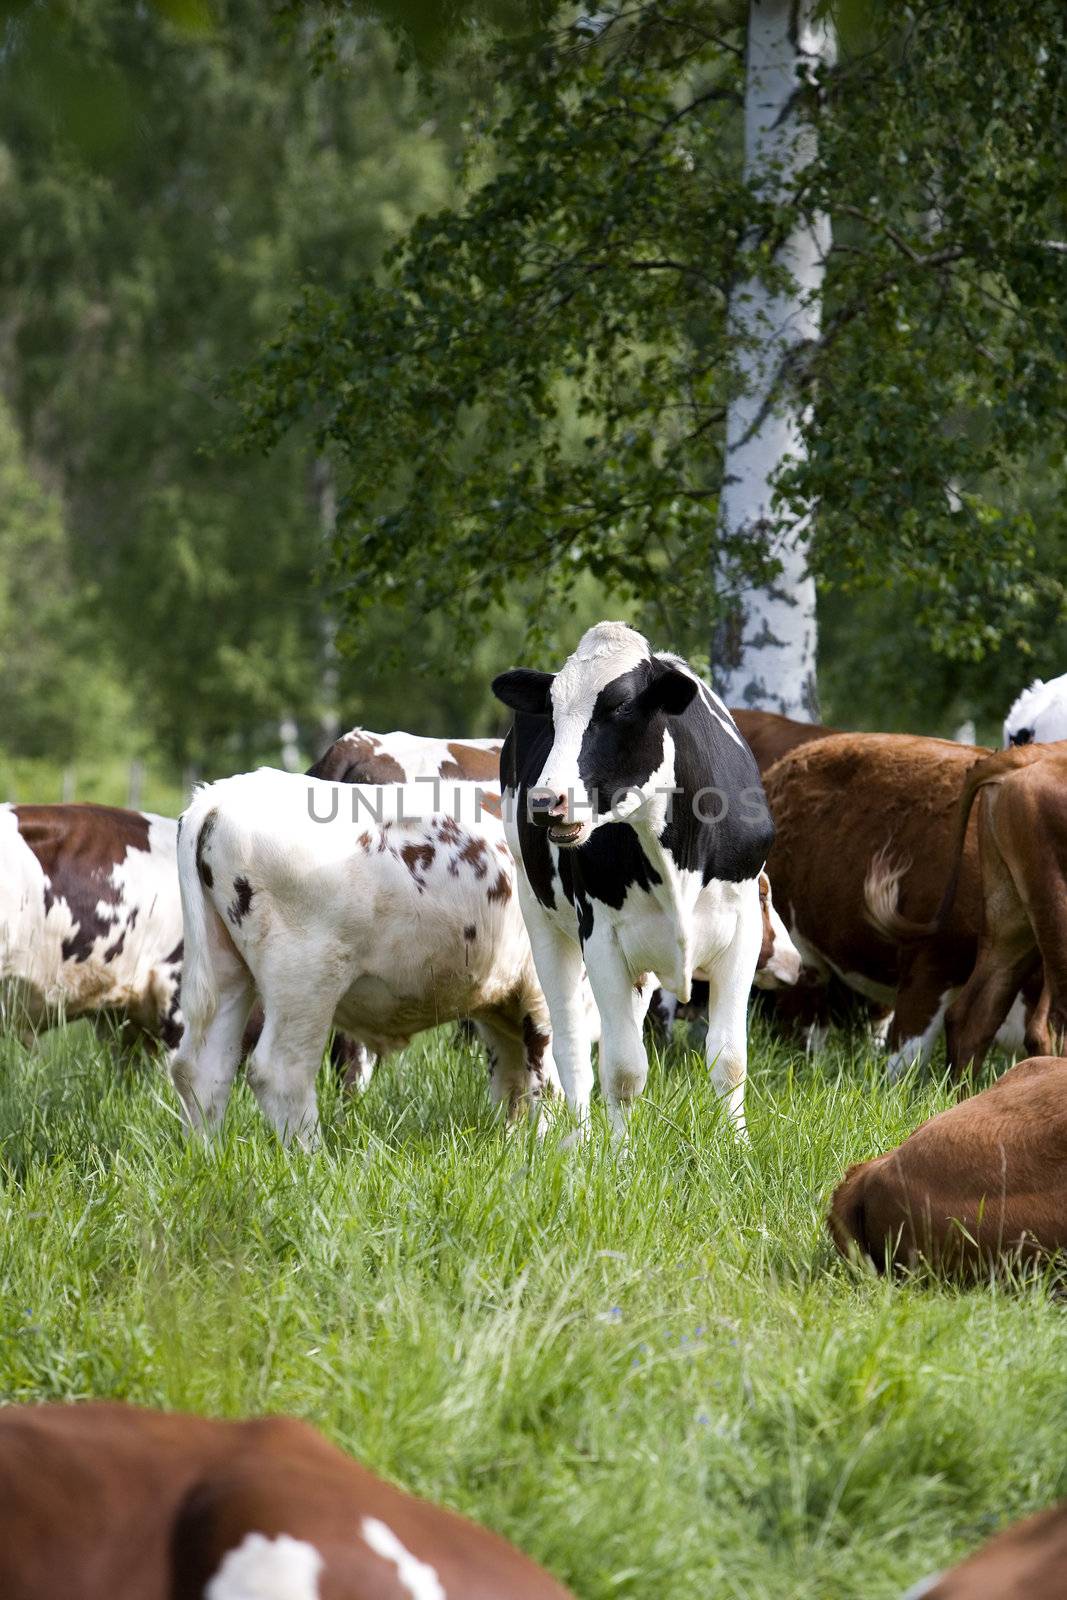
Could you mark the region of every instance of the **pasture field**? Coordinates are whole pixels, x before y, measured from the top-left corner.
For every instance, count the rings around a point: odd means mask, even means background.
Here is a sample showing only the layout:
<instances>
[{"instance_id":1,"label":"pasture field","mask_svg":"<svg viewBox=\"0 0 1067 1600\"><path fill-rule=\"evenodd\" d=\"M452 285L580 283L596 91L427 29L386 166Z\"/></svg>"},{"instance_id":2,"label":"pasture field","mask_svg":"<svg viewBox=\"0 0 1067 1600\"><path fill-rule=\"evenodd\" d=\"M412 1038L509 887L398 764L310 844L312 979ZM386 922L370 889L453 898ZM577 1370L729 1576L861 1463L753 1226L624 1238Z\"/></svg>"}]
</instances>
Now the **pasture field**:
<instances>
[{"instance_id":1,"label":"pasture field","mask_svg":"<svg viewBox=\"0 0 1067 1600\"><path fill-rule=\"evenodd\" d=\"M1067 1313L1049 1278L961 1291L919 1279L887 1284L839 1263L822 1228L827 1194L846 1163L895 1142L952 1096L938 1081L911 1076L892 1088L865 1044L841 1033L815 1065L753 1030L749 1148L724 1133L699 1059L676 1047L655 1065L628 1162L613 1157L603 1127L580 1152L563 1149L564 1118L539 1147L526 1132L507 1140L491 1120L480 1057L444 1031L383 1066L365 1097L345 1107L325 1082L329 1134L317 1156L281 1151L242 1086L220 1145L210 1151L184 1140L172 1091L153 1063L120 1072L111 1048L82 1025L43 1036L33 1049L0 1040L0 1399L110 1397L229 1416L285 1409L305 1416L384 1475L499 1528L567 1581L581 1600L879 1600L968 1550L998 1526L1067 1492Z\"/></svg>"},{"instance_id":2,"label":"pasture field","mask_svg":"<svg viewBox=\"0 0 1067 1600\"><path fill-rule=\"evenodd\" d=\"M93 760L71 770L71 792L65 794L65 773L61 764L46 759L12 758L0 750L0 802L56 804L67 798L80 803L89 802L121 807L130 806L131 763L125 759ZM142 771L136 808L176 818L188 802L188 795L179 776L154 765L146 765Z\"/></svg>"}]
</instances>

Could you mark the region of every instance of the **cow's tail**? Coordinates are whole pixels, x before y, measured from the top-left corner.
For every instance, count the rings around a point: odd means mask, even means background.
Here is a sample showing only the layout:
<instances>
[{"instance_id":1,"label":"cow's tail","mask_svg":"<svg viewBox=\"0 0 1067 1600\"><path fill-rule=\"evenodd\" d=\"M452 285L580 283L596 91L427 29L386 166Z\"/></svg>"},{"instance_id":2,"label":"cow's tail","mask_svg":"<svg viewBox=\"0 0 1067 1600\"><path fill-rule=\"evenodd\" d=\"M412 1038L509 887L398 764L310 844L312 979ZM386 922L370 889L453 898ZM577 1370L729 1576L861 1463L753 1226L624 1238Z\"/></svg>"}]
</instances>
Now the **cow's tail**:
<instances>
[{"instance_id":1,"label":"cow's tail","mask_svg":"<svg viewBox=\"0 0 1067 1600\"><path fill-rule=\"evenodd\" d=\"M198 793L181 817L178 847L178 868L184 932L184 947L181 980L181 1006L185 1022L201 1034L215 1014L218 1004L218 988L212 953L213 924L218 923L218 916L207 895L211 871L204 861L204 848L216 821L217 811L207 788Z\"/></svg>"},{"instance_id":2,"label":"cow's tail","mask_svg":"<svg viewBox=\"0 0 1067 1600\"><path fill-rule=\"evenodd\" d=\"M904 917L898 909L900 881L910 866L910 862L894 862L885 848L872 858L864 884L864 899L867 919L885 938L898 943L914 942L940 934L951 912L959 884L968 824L975 800L981 789L1005 776L1003 752L996 752L991 756L981 759L968 771L958 805L951 849L949 876L935 915L930 921L920 922Z\"/></svg>"}]
</instances>

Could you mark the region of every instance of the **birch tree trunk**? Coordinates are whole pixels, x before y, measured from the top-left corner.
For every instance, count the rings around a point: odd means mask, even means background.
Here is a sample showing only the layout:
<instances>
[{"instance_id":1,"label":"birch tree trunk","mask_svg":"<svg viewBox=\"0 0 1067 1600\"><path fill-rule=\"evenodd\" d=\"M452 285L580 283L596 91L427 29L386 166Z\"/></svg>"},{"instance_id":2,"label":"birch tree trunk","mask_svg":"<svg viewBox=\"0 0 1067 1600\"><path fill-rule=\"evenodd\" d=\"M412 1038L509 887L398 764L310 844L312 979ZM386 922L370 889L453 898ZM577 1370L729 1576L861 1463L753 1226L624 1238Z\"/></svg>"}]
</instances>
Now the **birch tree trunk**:
<instances>
[{"instance_id":1,"label":"birch tree trunk","mask_svg":"<svg viewBox=\"0 0 1067 1600\"><path fill-rule=\"evenodd\" d=\"M776 294L757 277L738 285L731 295L731 321L743 386L728 408L724 481L720 507L720 585L737 593L737 602L717 631L713 652L718 690L729 704L769 709L803 720L817 720L815 585L808 566L809 537L806 521L798 520L784 532L774 532L773 480L786 459L803 457L802 411L789 386L790 358L798 346L819 337L825 259L830 243L830 219L821 213L788 233L775 259L791 276L792 286ZM751 0L748 36L745 109L745 174L769 201L788 203L796 193L799 176L816 154L816 130L800 113L804 78L817 64L833 60L834 41L830 22L814 21L814 0ZM764 588L745 586L732 576L730 546L740 540L763 540L781 565L780 575Z\"/></svg>"},{"instance_id":2,"label":"birch tree trunk","mask_svg":"<svg viewBox=\"0 0 1067 1600\"><path fill-rule=\"evenodd\" d=\"M321 615L322 665L320 688L319 736L323 751L338 737L340 730L338 705L340 680L337 643L337 625L328 598L324 596ZM336 533L337 515L337 494L334 472L328 459L322 456L315 458L312 470L312 486L317 505L324 550L327 555L332 548Z\"/></svg>"}]
</instances>

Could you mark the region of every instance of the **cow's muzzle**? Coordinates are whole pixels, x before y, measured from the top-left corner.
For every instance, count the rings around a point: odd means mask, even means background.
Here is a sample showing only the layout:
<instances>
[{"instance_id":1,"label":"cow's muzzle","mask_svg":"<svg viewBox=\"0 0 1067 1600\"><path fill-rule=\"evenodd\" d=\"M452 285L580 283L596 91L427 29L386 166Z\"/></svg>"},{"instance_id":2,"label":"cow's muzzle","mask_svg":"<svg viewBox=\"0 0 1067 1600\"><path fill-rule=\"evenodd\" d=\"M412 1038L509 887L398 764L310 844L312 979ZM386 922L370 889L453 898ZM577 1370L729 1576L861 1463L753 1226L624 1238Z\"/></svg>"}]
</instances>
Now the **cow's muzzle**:
<instances>
[{"instance_id":1,"label":"cow's muzzle","mask_svg":"<svg viewBox=\"0 0 1067 1600\"><path fill-rule=\"evenodd\" d=\"M529 795L529 814L531 822L538 828L548 830L549 840L558 845L572 845L583 841L589 830L582 821L569 817L570 805L566 795L548 789L539 791L531 791Z\"/></svg>"},{"instance_id":2,"label":"cow's muzzle","mask_svg":"<svg viewBox=\"0 0 1067 1600\"><path fill-rule=\"evenodd\" d=\"M531 821L538 827L549 828L567 817L568 809L567 797L549 790L529 792L529 813Z\"/></svg>"}]
</instances>

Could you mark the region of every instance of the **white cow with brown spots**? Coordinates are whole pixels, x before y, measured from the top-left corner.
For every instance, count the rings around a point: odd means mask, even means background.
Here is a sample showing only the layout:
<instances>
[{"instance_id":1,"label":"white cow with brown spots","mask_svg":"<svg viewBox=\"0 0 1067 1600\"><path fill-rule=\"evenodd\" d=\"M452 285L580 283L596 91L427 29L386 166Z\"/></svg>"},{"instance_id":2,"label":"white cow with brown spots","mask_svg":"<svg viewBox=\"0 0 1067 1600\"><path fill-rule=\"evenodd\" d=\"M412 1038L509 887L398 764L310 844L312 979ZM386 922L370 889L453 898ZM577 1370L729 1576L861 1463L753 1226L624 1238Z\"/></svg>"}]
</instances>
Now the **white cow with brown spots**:
<instances>
[{"instance_id":1,"label":"white cow with brown spots","mask_svg":"<svg viewBox=\"0 0 1067 1600\"><path fill-rule=\"evenodd\" d=\"M474 1021L489 1050L491 1094L513 1119L558 1087L545 1006L515 894L515 869L498 816L499 800L475 784L425 785L347 786L265 769L202 788L183 817L178 855L185 938L182 1000L186 1025L173 1074L191 1125L207 1131L219 1125L241 1055L242 1033L255 994L262 1000L265 1021L248 1063L248 1077L265 1115L282 1137L314 1143L317 1127L315 1076L332 1026L381 1053L401 1047L420 1031L466 1016Z\"/></svg>"},{"instance_id":2,"label":"white cow with brown spots","mask_svg":"<svg viewBox=\"0 0 1067 1600\"><path fill-rule=\"evenodd\" d=\"M407 1494L355 1462L305 1422L287 1416L225 1421L111 1403L12 1405L0 1409L0 1595L13 1600L264 1600L573 1600L560 1583L504 1539L445 1508Z\"/></svg>"},{"instance_id":3,"label":"white cow with brown spots","mask_svg":"<svg viewBox=\"0 0 1067 1600\"><path fill-rule=\"evenodd\" d=\"M402 729L383 733L356 726L335 740L308 771L309 776L339 783L369 785L404 783L432 784L436 780L472 780L499 794L499 757L503 739L451 739L413 734ZM333 1053L347 1089L365 1089L370 1083L374 1065L374 1054L358 1041L335 1035Z\"/></svg>"}]
</instances>

